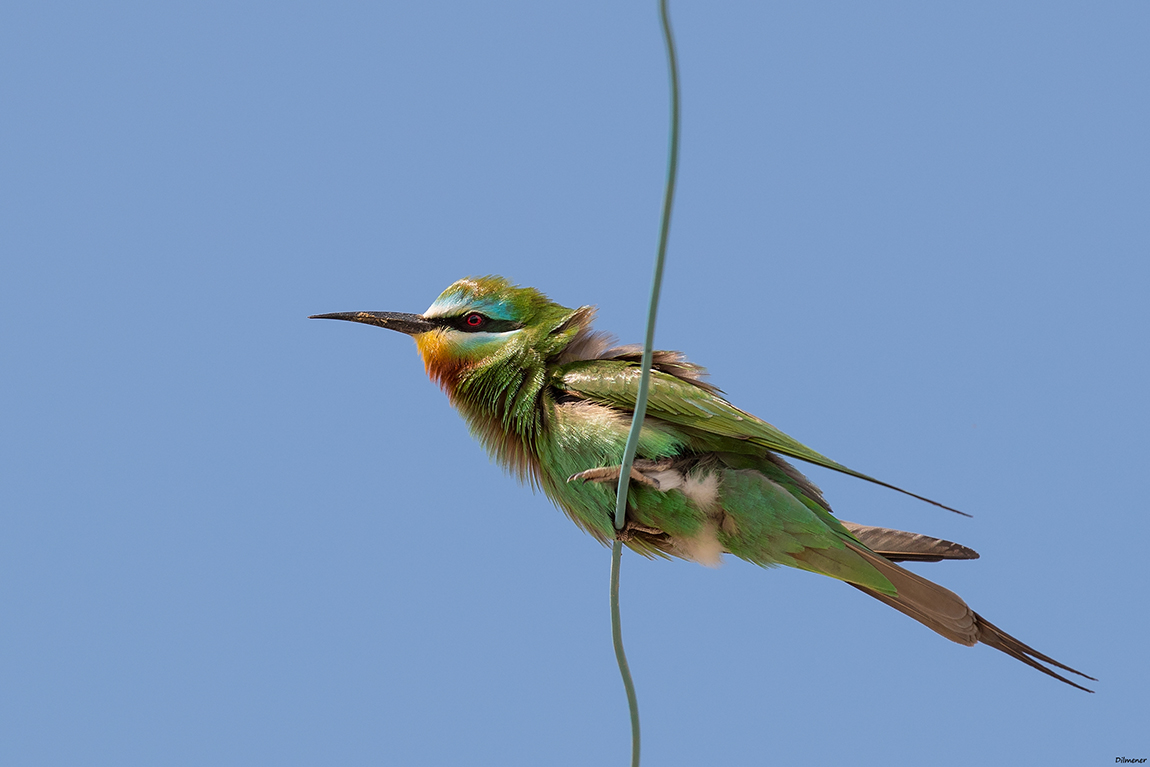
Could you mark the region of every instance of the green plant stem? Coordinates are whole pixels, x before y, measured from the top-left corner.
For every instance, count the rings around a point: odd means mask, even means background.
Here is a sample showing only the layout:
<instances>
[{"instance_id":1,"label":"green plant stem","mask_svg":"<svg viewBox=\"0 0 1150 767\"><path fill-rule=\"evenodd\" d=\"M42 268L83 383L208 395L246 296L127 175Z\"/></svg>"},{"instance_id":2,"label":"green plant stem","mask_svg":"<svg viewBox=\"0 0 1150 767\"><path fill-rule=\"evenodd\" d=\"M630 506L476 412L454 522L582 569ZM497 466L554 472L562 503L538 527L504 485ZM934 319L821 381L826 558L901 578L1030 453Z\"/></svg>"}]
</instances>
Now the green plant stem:
<instances>
[{"instance_id":1,"label":"green plant stem","mask_svg":"<svg viewBox=\"0 0 1150 767\"><path fill-rule=\"evenodd\" d=\"M632 767L639 767L640 759L640 724L637 697L629 667L623 648L621 621L619 602L619 581L621 562L622 542L618 540L613 542L611 570L610 589L612 636L616 658L626 693L630 715L632 739Z\"/></svg>"},{"instance_id":2,"label":"green plant stem","mask_svg":"<svg viewBox=\"0 0 1150 767\"><path fill-rule=\"evenodd\" d=\"M642 358L639 388L631 426L623 458L617 492L615 519L615 526L618 531L624 527L630 475L647 406L650 374L652 363L655 328L677 176L680 111L677 61L667 8L667 0L658 0L668 58L671 110L668 165L660 231L652 284Z\"/></svg>"},{"instance_id":3,"label":"green plant stem","mask_svg":"<svg viewBox=\"0 0 1150 767\"><path fill-rule=\"evenodd\" d=\"M668 166L659 238L642 356L640 384L631 426L624 454L618 483L614 524L617 531L624 528L630 475L647 406L649 382L653 356L654 334L677 175L680 111L677 61L666 0L659 0L659 12L667 51L671 98L671 111ZM610 598L613 646L628 700L632 734L632 767L640 767L640 727L637 697L623 647L619 599L619 583L622 543L618 538L613 542L610 587Z\"/></svg>"}]
</instances>

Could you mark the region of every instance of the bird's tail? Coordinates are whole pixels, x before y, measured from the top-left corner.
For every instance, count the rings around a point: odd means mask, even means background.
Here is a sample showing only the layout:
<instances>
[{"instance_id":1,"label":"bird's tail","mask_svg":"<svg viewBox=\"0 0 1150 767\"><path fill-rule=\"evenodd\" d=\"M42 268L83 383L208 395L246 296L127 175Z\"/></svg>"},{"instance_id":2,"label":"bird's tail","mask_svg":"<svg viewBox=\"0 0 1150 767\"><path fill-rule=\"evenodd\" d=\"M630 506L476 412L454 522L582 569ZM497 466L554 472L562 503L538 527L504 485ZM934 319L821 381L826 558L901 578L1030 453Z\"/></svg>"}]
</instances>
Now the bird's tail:
<instances>
[{"instance_id":1,"label":"bird's tail","mask_svg":"<svg viewBox=\"0 0 1150 767\"><path fill-rule=\"evenodd\" d=\"M894 595L884 594L864 586L851 585L911 617L952 641L969 646L982 642L1011 656L1044 673L1081 690L1093 692L1039 663L1043 662L1093 681L1096 680L1037 651L990 623L976 613L955 593L899 566L865 547L849 543L848 545L889 580L898 592Z\"/></svg>"}]
</instances>

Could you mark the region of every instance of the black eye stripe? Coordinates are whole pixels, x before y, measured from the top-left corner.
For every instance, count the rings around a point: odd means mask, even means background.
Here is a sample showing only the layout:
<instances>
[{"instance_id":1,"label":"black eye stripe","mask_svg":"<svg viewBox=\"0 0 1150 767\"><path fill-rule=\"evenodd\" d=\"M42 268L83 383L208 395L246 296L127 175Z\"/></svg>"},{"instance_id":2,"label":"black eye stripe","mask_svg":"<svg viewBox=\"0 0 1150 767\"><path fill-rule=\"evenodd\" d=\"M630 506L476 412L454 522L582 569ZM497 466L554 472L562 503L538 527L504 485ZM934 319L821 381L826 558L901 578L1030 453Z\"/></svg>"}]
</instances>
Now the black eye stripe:
<instances>
[{"instance_id":1,"label":"black eye stripe","mask_svg":"<svg viewBox=\"0 0 1150 767\"><path fill-rule=\"evenodd\" d=\"M507 320L493 319L478 312L471 311L457 317L445 317L437 320L441 324L463 332L505 332L521 328L522 324Z\"/></svg>"}]
</instances>

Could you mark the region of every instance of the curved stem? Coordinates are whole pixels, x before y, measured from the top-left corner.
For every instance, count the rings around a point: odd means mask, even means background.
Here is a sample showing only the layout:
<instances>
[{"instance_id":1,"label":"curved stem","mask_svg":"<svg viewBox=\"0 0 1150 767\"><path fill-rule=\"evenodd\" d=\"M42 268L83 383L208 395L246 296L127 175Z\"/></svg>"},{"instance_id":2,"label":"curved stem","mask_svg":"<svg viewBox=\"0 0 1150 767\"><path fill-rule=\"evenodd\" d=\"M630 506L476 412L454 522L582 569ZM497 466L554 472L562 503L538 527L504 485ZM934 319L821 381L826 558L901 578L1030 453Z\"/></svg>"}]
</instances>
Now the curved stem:
<instances>
[{"instance_id":1,"label":"curved stem","mask_svg":"<svg viewBox=\"0 0 1150 767\"><path fill-rule=\"evenodd\" d=\"M638 440L647 407L650 373L652 363L655 327L671 218L677 175L680 113L677 60L667 7L667 0L659 0L659 8L667 51L671 94L671 110L668 165L660 231L652 285L642 359L640 383L632 422L621 466L616 502L615 526L618 531L624 527L630 474L637 449Z\"/></svg>"},{"instance_id":2,"label":"curved stem","mask_svg":"<svg viewBox=\"0 0 1150 767\"><path fill-rule=\"evenodd\" d=\"M680 111L677 60L666 0L659 0L659 11L668 58L671 110L668 165L660 231L644 342L639 389L631 426L620 471L617 493L614 523L616 530L624 528L630 476L647 407L650 372L652 364L655 326L664 265L677 175ZM622 543L618 538L613 542L610 588L610 598L613 646L628 700L632 733L632 767L640 767L640 727L637 697L623 647L619 600L619 576L621 561Z\"/></svg>"},{"instance_id":3,"label":"curved stem","mask_svg":"<svg viewBox=\"0 0 1150 767\"><path fill-rule=\"evenodd\" d=\"M621 622L619 603L619 576L620 572L622 543L618 539L613 543L612 554L610 589L612 636L616 657L626 693L630 715L632 739L632 767L638 767L640 762L640 724L637 697L629 667L623 648Z\"/></svg>"}]
</instances>

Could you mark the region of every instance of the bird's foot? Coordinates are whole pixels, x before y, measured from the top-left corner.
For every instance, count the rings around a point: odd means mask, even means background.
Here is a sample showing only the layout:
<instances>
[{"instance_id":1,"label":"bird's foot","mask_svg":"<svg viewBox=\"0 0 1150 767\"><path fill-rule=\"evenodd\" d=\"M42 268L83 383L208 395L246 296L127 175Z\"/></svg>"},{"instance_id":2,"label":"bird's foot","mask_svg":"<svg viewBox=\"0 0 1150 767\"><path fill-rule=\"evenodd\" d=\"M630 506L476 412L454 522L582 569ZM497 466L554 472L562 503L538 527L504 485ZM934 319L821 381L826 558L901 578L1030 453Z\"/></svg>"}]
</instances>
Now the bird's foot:
<instances>
[{"instance_id":1,"label":"bird's foot","mask_svg":"<svg viewBox=\"0 0 1150 767\"><path fill-rule=\"evenodd\" d=\"M634 462L630 472L631 480L656 490L661 490L661 485L656 479L644 472L656 473L670 467L670 461L656 461L640 459ZM577 473L568 478L567 482L578 480L584 482L590 481L602 483L612 483L617 482L621 474L621 466L594 468Z\"/></svg>"},{"instance_id":2,"label":"bird's foot","mask_svg":"<svg viewBox=\"0 0 1150 767\"><path fill-rule=\"evenodd\" d=\"M620 541L625 543L630 540L636 538L639 534L643 534L648 537L653 536L664 536L665 534L663 530L628 521L622 529L616 532L616 538Z\"/></svg>"},{"instance_id":3,"label":"bird's foot","mask_svg":"<svg viewBox=\"0 0 1150 767\"><path fill-rule=\"evenodd\" d=\"M568 478L568 482L577 481L587 482L591 481L601 483L613 483L618 481L621 473L621 466L590 469L575 474ZM631 480L654 489L659 490L658 482L643 474L633 466L630 472Z\"/></svg>"}]
</instances>

